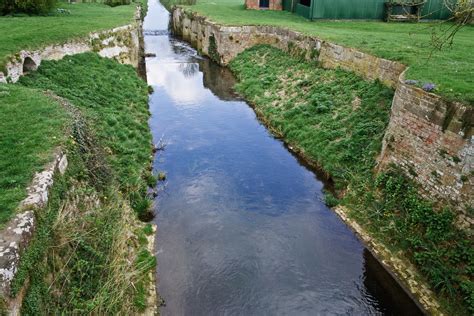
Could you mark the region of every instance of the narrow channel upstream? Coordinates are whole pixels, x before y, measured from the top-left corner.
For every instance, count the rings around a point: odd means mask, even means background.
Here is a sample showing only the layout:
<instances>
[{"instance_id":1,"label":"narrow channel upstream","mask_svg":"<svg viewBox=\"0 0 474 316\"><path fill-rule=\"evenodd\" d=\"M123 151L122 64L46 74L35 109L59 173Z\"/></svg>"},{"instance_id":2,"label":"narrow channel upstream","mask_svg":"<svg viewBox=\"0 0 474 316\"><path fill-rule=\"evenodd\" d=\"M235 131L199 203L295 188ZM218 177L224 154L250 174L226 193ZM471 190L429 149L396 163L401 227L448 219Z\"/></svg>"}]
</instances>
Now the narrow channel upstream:
<instances>
[{"instance_id":1,"label":"narrow channel upstream","mask_svg":"<svg viewBox=\"0 0 474 316\"><path fill-rule=\"evenodd\" d=\"M155 89L150 98L151 119L150 124L155 143L162 139L167 143L166 149L157 155L154 164L155 170L166 170L168 182L156 201L156 211L158 263L158 289L166 304L160 311L164 315L416 315L420 313L416 306L335 214L322 203L323 183L288 151L280 140L275 139L257 119L253 110L233 93L234 78L230 72L201 57L188 45L168 33L169 14L157 0L150 0L148 14L144 22L146 51L157 55L146 59L148 83Z\"/></svg>"}]
</instances>

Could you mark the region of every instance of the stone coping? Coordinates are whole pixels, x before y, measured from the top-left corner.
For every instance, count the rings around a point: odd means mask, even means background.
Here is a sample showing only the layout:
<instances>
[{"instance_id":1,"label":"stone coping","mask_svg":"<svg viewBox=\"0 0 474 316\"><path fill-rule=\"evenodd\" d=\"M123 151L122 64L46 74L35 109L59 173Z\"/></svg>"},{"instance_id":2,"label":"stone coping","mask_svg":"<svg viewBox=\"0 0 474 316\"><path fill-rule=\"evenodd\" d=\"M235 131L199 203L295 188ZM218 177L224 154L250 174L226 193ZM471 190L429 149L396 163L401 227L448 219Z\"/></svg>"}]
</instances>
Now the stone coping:
<instances>
[{"instance_id":1,"label":"stone coping","mask_svg":"<svg viewBox=\"0 0 474 316\"><path fill-rule=\"evenodd\" d=\"M343 221L359 238L373 255L420 308L425 314L441 316L444 315L440 310L440 305L436 298L436 294L432 291L427 283L419 274L416 267L403 258L403 254L393 253L383 244L377 241L368 234L364 228L348 216L348 209L343 206L338 206L332 209Z\"/></svg>"},{"instance_id":2,"label":"stone coping","mask_svg":"<svg viewBox=\"0 0 474 316\"><path fill-rule=\"evenodd\" d=\"M5 228L0 231L0 292L5 299L10 298L11 283L17 271L20 260L20 256L29 243L35 230L36 225L35 212L40 210L46 206L49 197L49 193L54 181L53 179L56 173L64 174L68 165L66 154L58 150L53 161L47 165L44 170L35 174L32 182L27 189L27 197L21 202L16 215L7 223Z\"/></svg>"}]
</instances>

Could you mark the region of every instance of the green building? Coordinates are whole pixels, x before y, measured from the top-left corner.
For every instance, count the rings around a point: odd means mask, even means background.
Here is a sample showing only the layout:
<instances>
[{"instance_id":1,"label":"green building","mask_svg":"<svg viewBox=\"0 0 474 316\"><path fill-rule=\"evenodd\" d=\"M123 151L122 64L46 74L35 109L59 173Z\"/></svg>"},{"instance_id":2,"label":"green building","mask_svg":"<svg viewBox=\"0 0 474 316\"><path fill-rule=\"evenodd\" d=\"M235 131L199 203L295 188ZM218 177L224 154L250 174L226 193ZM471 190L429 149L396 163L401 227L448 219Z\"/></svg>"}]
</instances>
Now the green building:
<instances>
[{"instance_id":1,"label":"green building","mask_svg":"<svg viewBox=\"0 0 474 316\"><path fill-rule=\"evenodd\" d=\"M451 16L451 12L445 5L444 0L353 0L283 0L283 10L294 12L307 18L312 20L321 19L351 19L382 20L386 19L387 15L387 9L390 7L394 16L414 16L418 15L420 19L434 20L439 19L446 19ZM456 0L448 0L452 2Z\"/></svg>"}]
</instances>

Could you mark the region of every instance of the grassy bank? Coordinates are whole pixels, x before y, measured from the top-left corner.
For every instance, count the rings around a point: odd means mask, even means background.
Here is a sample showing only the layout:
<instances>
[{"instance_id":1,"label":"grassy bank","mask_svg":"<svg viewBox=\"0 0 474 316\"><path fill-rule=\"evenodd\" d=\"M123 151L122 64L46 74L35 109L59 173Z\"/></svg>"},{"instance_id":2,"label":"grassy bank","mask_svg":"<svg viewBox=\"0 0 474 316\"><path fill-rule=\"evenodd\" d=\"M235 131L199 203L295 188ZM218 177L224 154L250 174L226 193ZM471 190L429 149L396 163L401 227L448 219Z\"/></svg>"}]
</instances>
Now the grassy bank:
<instances>
[{"instance_id":1,"label":"grassy bank","mask_svg":"<svg viewBox=\"0 0 474 316\"><path fill-rule=\"evenodd\" d=\"M26 196L26 188L31 181L35 172L43 170L44 166L53 159L55 148L65 141L64 132L67 127L67 114L59 104L46 96L40 91L13 85L0 85L0 194L0 224L4 224L11 218L19 204Z\"/></svg>"},{"instance_id":2,"label":"grassy bank","mask_svg":"<svg viewBox=\"0 0 474 316\"><path fill-rule=\"evenodd\" d=\"M335 181L338 198L328 194L327 203L333 205L341 203L354 211L350 215L381 241L391 246L394 251L402 251L419 269L421 273L444 300L446 314L459 315L468 314L474 310L474 285L472 281L474 251L473 242L462 232L455 228L453 214L449 209L438 210L418 195L415 184L406 179L395 169L376 177L372 171L381 146L381 141L388 122L393 91L378 83L368 83L355 74L339 70L322 70L315 65L268 46L257 46L240 54L231 62L230 67L240 81L236 88L254 106L256 111L275 133L281 136L307 159L322 167Z\"/></svg>"},{"instance_id":3,"label":"grassy bank","mask_svg":"<svg viewBox=\"0 0 474 316\"><path fill-rule=\"evenodd\" d=\"M474 71L474 61L472 53L474 49L474 26L466 26L456 35L453 47L442 51L434 51L430 45L433 24L427 23L416 24L357 21L309 21L300 16L285 11L253 10L245 10L242 0L224 0L217 2L210 0L197 0L197 4L187 7L188 9L209 17L213 21L226 25L273 25L291 29L350 47L354 47L363 51L388 59L398 61L410 66L406 79L414 79L423 82L431 82L436 84L438 93L448 98L474 104L474 79L472 75ZM168 6L173 5L177 0L162 0ZM449 26L445 25L443 29Z\"/></svg>"},{"instance_id":4,"label":"grassy bank","mask_svg":"<svg viewBox=\"0 0 474 316\"><path fill-rule=\"evenodd\" d=\"M243 53L230 63L240 82L236 87L251 103L256 105L256 111L262 114L272 128L276 129L290 143L297 145L302 152L323 166L342 188L346 186L354 174L367 173L375 166L375 157L380 150L385 128L388 124L390 107L393 91L381 84L365 82L357 75L340 70L329 71L316 67L313 63L303 62L297 58L292 58L282 51L266 46L258 46Z\"/></svg>"},{"instance_id":5,"label":"grassy bank","mask_svg":"<svg viewBox=\"0 0 474 316\"><path fill-rule=\"evenodd\" d=\"M111 7L103 4L89 3L76 3L72 4L60 3L59 8L70 10L70 14L59 14L44 16L0 16L0 29L5 31L0 32L0 70L3 69L5 64L9 57L17 53L21 50L36 49L49 45L63 43L72 38L85 36L91 32L109 29L128 24L132 21L135 12L136 2L130 5Z\"/></svg>"},{"instance_id":6,"label":"grassy bank","mask_svg":"<svg viewBox=\"0 0 474 316\"><path fill-rule=\"evenodd\" d=\"M66 58L58 62L44 61L38 71L26 77L22 77L20 81L22 85L36 89L49 90L60 96L72 101L74 105L81 109L84 115L93 126L98 139L106 152L108 161L115 174L120 185L120 189L130 198L131 205L139 215L145 215L149 207L149 201L142 198L146 193L146 184L143 179L148 178L151 149L151 139L147 123L148 115L148 107L147 86L145 82L138 78L133 67L119 64L115 61L102 58L93 53L86 53Z\"/></svg>"},{"instance_id":7,"label":"grassy bank","mask_svg":"<svg viewBox=\"0 0 474 316\"><path fill-rule=\"evenodd\" d=\"M66 113L70 133L62 138L62 146L67 152L69 163L66 176L56 178L47 208L37 213L38 226L32 242L21 259L19 270L15 277L12 290L15 295L29 278L30 282L22 307L22 314L29 315L66 313L135 314L147 308L149 272L155 266L155 258L146 250L146 236L151 230L138 220L136 216L146 212L150 203L146 196L147 183L152 184L154 180L150 173L151 137L147 125L148 116L147 85L137 75L133 67L120 64L92 53L88 53L65 58L60 61L42 63L38 71L22 78L20 83L11 87L35 92L48 90L49 102ZM48 117L49 113L34 114L38 120Z\"/></svg>"}]
</instances>

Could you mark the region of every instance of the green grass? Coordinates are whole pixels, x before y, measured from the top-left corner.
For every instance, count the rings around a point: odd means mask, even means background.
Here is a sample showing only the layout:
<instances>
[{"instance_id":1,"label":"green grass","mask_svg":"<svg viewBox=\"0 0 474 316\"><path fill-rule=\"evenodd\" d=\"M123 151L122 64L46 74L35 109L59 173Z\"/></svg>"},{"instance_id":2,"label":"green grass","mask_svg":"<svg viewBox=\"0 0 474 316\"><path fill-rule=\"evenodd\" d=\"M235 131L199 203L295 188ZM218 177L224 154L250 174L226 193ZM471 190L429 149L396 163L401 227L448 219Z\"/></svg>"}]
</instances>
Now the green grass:
<instances>
[{"instance_id":1,"label":"green grass","mask_svg":"<svg viewBox=\"0 0 474 316\"><path fill-rule=\"evenodd\" d=\"M474 26L466 26L456 35L453 47L440 52L434 51L430 45L431 37L431 23L422 23L416 24L357 21L309 21L300 16L284 11L271 11L245 10L242 0L198 0L196 5L186 7L208 17L213 21L226 25L274 25L292 29L310 35L314 35L323 39L350 47L354 47L363 51L388 59L401 62L410 66L406 79L414 79L423 82L431 82L437 85L437 92L449 99L460 100L474 105L474 54ZM175 0L163 0L168 6L173 4Z\"/></svg>"},{"instance_id":2,"label":"green grass","mask_svg":"<svg viewBox=\"0 0 474 316\"><path fill-rule=\"evenodd\" d=\"M269 46L256 46L238 55L229 65L240 81L235 87L252 104L260 118L276 133L308 160L317 164L335 180L336 196L328 195L326 202L332 206L342 203L352 210L351 216L375 236L393 249L400 250L417 266L424 277L441 296L444 303L443 309L447 315L467 315L474 310L474 285L472 281L474 268L474 245L472 240L455 226L453 212L448 209L437 209L429 202L420 197L416 185L404 177L401 172L395 169L377 176L372 173L380 150L382 138L388 123L393 91L377 82L370 83L353 73L340 70L324 70L311 63Z\"/></svg>"},{"instance_id":3,"label":"green grass","mask_svg":"<svg viewBox=\"0 0 474 316\"><path fill-rule=\"evenodd\" d=\"M93 125L99 141L108 155L111 166L116 174L122 190L130 197L133 208L140 214L144 214L150 205L143 198L146 188L145 178L148 171L150 161L151 139L147 123L149 115L148 106L148 88L146 83L137 77L135 69L128 65L122 65L112 60L100 57L94 53L86 53L73 56L69 56L59 61L47 61L43 62L37 72L21 78L20 83L27 86L45 90L51 90L58 95L72 101L74 105L81 109L88 121Z\"/></svg>"},{"instance_id":4,"label":"green grass","mask_svg":"<svg viewBox=\"0 0 474 316\"><path fill-rule=\"evenodd\" d=\"M31 181L35 172L41 171L46 163L50 162L53 157L53 150L64 141L64 134L67 124L67 114L61 106L47 97L40 91L14 85L0 85L0 211L0 224L4 223L10 219L20 201L26 197L26 187Z\"/></svg>"},{"instance_id":5,"label":"green grass","mask_svg":"<svg viewBox=\"0 0 474 316\"><path fill-rule=\"evenodd\" d=\"M49 45L62 43L73 38L85 36L90 32L104 30L131 23L136 7L136 2L129 5L113 7L102 4L85 3L69 4L61 3L58 7L70 10L71 14L62 14L46 16L24 16L18 17L4 16L0 16L0 52L0 69L3 69L9 56L13 55L24 49L37 49Z\"/></svg>"},{"instance_id":6,"label":"green grass","mask_svg":"<svg viewBox=\"0 0 474 316\"><path fill-rule=\"evenodd\" d=\"M56 103L44 96L42 92L18 86L0 86L0 112L2 119L0 123L1 130L0 145L0 191L0 207L3 211L0 215L0 224L5 222L10 218L18 204L26 195L26 186L32 179L34 172L41 170L52 157L52 149L60 144L63 137L63 125L65 121L64 110ZM0 70L11 56L23 49L35 49L52 44L65 42L71 38L84 36L93 31L103 30L130 23L135 11L136 3L126 6L111 7L100 4L68 4L62 3L58 6L72 11L70 15L30 16L0 16L0 29L9 31L0 32Z\"/></svg>"}]
</instances>

